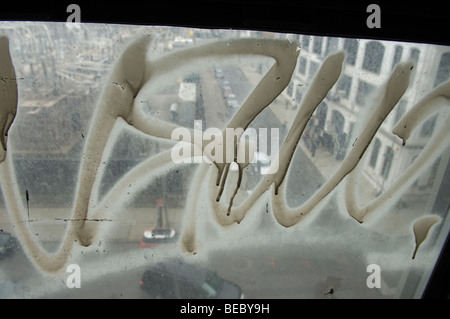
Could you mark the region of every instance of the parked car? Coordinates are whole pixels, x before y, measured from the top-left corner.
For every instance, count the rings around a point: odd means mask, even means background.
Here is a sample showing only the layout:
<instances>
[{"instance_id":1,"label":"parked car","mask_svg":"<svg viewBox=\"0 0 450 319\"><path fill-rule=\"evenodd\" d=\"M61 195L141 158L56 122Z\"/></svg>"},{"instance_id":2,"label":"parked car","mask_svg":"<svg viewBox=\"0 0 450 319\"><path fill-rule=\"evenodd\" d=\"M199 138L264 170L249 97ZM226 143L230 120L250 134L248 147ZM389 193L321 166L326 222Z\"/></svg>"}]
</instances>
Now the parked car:
<instances>
[{"instance_id":1,"label":"parked car","mask_svg":"<svg viewBox=\"0 0 450 319\"><path fill-rule=\"evenodd\" d=\"M140 281L140 287L154 298L181 299L204 299L208 298L219 299L236 299L243 298L242 289L237 285L220 277L214 272L206 268L188 263L179 258L171 258L147 269L144 273Z\"/></svg>"},{"instance_id":2,"label":"parked car","mask_svg":"<svg viewBox=\"0 0 450 319\"><path fill-rule=\"evenodd\" d=\"M143 248L154 247L163 244L175 243L176 239L176 232L174 228L165 228L155 227L157 228L149 229L145 230L140 242L139 248Z\"/></svg>"},{"instance_id":3,"label":"parked car","mask_svg":"<svg viewBox=\"0 0 450 319\"><path fill-rule=\"evenodd\" d=\"M227 80L223 80L222 83L222 89L227 88L225 87L230 87L231 89L230 84L231 83Z\"/></svg>"},{"instance_id":4,"label":"parked car","mask_svg":"<svg viewBox=\"0 0 450 319\"><path fill-rule=\"evenodd\" d=\"M0 258L13 254L19 247L19 245L17 239L11 234L7 232L1 231L0 232Z\"/></svg>"},{"instance_id":5,"label":"parked car","mask_svg":"<svg viewBox=\"0 0 450 319\"><path fill-rule=\"evenodd\" d=\"M238 108L240 106L237 100L235 95L233 94L232 94L228 96L226 100L227 106L229 109L234 110Z\"/></svg>"},{"instance_id":6,"label":"parked car","mask_svg":"<svg viewBox=\"0 0 450 319\"><path fill-rule=\"evenodd\" d=\"M267 154L260 152L255 152L254 159L255 163L256 162L259 173L259 174L264 175L265 175L269 174L272 161L271 156L270 158Z\"/></svg>"},{"instance_id":7,"label":"parked car","mask_svg":"<svg viewBox=\"0 0 450 319\"><path fill-rule=\"evenodd\" d=\"M230 96L234 96L234 95L231 88L232 87L226 86L224 87L223 88L223 94L224 98L226 98Z\"/></svg>"},{"instance_id":8,"label":"parked car","mask_svg":"<svg viewBox=\"0 0 450 319\"><path fill-rule=\"evenodd\" d=\"M222 79L224 76L223 72L221 68L215 67L214 69L216 77L220 79Z\"/></svg>"}]
</instances>

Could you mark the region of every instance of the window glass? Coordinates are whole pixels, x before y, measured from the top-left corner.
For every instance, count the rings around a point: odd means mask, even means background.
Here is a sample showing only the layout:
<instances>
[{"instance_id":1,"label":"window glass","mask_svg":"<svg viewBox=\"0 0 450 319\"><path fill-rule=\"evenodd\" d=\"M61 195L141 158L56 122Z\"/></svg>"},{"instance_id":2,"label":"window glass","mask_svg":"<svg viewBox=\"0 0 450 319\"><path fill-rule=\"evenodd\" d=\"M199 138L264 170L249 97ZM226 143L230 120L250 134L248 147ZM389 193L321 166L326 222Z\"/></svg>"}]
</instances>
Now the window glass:
<instances>
[{"instance_id":1,"label":"window glass","mask_svg":"<svg viewBox=\"0 0 450 319\"><path fill-rule=\"evenodd\" d=\"M313 53L320 55L322 51L322 47L323 39L322 37L314 37L313 48Z\"/></svg>"},{"instance_id":2,"label":"window glass","mask_svg":"<svg viewBox=\"0 0 450 319\"><path fill-rule=\"evenodd\" d=\"M306 59L301 57L299 61L299 73L304 74L302 75L306 74L307 59L306 61Z\"/></svg>"},{"instance_id":3,"label":"window glass","mask_svg":"<svg viewBox=\"0 0 450 319\"><path fill-rule=\"evenodd\" d=\"M344 39L343 51L344 49L346 53L346 62L351 65L355 65L356 61L356 55L357 57L359 43L357 39Z\"/></svg>"},{"instance_id":4,"label":"window glass","mask_svg":"<svg viewBox=\"0 0 450 319\"><path fill-rule=\"evenodd\" d=\"M363 69L376 73L380 73L382 63L385 49L383 45L380 42L376 41L372 41L366 44L365 52L363 64Z\"/></svg>"},{"instance_id":5,"label":"window glass","mask_svg":"<svg viewBox=\"0 0 450 319\"><path fill-rule=\"evenodd\" d=\"M374 141L373 147L372 150L372 154L370 160L370 165L373 167L375 167L377 162L379 149L381 145L381 143L379 139L377 137Z\"/></svg>"},{"instance_id":6,"label":"window glass","mask_svg":"<svg viewBox=\"0 0 450 319\"><path fill-rule=\"evenodd\" d=\"M441 55L441 56L437 74L436 75L434 86L436 86L447 80L449 76L450 72L450 53L448 52L447 52Z\"/></svg>"},{"instance_id":7,"label":"window glass","mask_svg":"<svg viewBox=\"0 0 450 319\"><path fill-rule=\"evenodd\" d=\"M394 68L397 63L400 62L403 50L403 47L401 46L396 46L395 49L394 58L392 64L392 68Z\"/></svg>"},{"instance_id":8,"label":"window glass","mask_svg":"<svg viewBox=\"0 0 450 319\"><path fill-rule=\"evenodd\" d=\"M350 76L344 75L340 79L338 83L339 96L348 99L349 97L352 83L352 79Z\"/></svg>"},{"instance_id":9,"label":"window glass","mask_svg":"<svg viewBox=\"0 0 450 319\"><path fill-rule=\"evenodd\" d=\"M142 298L178 296L224 298L406 298L421 297L449 232L447 183L450 165L448 103L450 97L449 66L449 46L250 31L100 24L0 22L0 118L2 126L0 174L1 187L0 222L0 291L3 298L50 298L71 297ZM210 277L189 281L189 290L182 292L177 282L145 271L174 257L193 265L192 272L210 270ZM144 289L146 280L157 286L157 293Z\"/></svg>"},{"instance_id":10,"label":"window glass","mask_svg":"<svg viewBox=\"0 0 450 319\"><path fill-rule=\"evenodd\" d=\"M355 101L358 105L363 106L367 105L370 97L370 95L374 90L375 86L364 80L359 80L358 87L358 89Z\"/></svg>"}]
</instances>

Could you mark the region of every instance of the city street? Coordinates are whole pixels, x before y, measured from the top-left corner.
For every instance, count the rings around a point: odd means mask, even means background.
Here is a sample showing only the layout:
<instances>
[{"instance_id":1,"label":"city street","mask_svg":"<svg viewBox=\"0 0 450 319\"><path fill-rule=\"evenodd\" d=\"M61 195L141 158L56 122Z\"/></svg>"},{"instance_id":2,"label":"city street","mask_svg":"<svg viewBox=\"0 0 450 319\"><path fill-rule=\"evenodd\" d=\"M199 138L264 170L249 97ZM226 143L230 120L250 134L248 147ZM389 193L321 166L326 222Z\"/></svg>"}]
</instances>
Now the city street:
<instances>
[{"instance_id":1,"label":"city street","mask_svg":"<svg viewBox=\"0 0 450 319\"><path fill-rule=\"evenodd\" d=\"M245 240L236 247L236 241L230 240L230 247L223 241L215 248L210 248L191 258L201 258L202 263L210 269L217 271L218 275L240 285L246 298L374 298L383 297L379 289L369 289L366 285L367 276L364 243L360 243L353 248L349 248L339 232L339 224L347 222L335 217L335 203L331 200L321 212L313 228L299 228L295 230L285 230L274 221L271 214L263 212L262 222L255 233L244 235ZM152 249L139 249L137 239L127 241L105 240L97 247L90 247L77 253L73 251L70 263L77 263L81 269L81 288L69 288L64 284L69 273L62 272L50 280L36 271L22 251L0 261L1 268L4 276L10 280L16 280L24 289L24 297L69 298L146 298L150 297L139 287L139 281L145 269L157 260L179 254L179 248L176 244L156 247ZM302 196L288 192L287 197L291 199L288 203L293 206L299 205L314 192L322 181L321 176L311 161L300 148L296 153L292 166L292 172L300 171L288 180L289 188L301 192ZM50 251L56 249L57 243L48 242L45 247ZM323 240L311 239L311 234L318 234L324 232ZM135 221L135 228L142 227L140 221Z\"/></svg>"},{"instance_id":2,"label":"city street","mask_svg":"<svg viewBox=\"0 0 450 319\"><path fill-rule=\"evenodd\" d=\"M369 289L366 285L367 274L364 262L358 258L356 252L351 250L343 251L328 248L323 245L312 245L268 243L262 248L243 247L237 250L227 249L218 249L209 253L206 261L203 265L216 272L221 277L236 283L242 288L245 298L364 298L381 298L380 289ZM81 271L81 288L69 288L64 284L70 273L62 273L50 280L37 273L20 252L8 260L1 260L2 269L8 269L6 276L20 284L24 297L57 298L150 298L147 294L139 288L139 281L145 269L151 266L154 262L151 256L161 258L165 253L170 254L171 249L160 247L153 250L138 250L134 243L116 243L106 252L90 253L79 259L78 263Z\"/></svg>"}]
</instances>

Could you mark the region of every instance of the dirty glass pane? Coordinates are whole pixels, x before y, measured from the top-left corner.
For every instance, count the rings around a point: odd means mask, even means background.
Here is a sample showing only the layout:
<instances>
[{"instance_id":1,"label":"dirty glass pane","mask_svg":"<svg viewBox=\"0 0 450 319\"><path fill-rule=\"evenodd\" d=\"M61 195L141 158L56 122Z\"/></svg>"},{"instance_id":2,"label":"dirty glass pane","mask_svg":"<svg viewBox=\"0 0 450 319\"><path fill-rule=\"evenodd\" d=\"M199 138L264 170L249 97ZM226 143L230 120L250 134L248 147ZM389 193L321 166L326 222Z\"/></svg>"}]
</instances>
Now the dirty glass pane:
<instances>
[{"instance_id":1,"label":"dirty glass pane","mask_svg":"<svg viewBox=\"0 0 450 319\"><path fill-rule=\"evenodd\" d=\"M449 46L249 31L93 24L2 22L0 26L0 97L2 136L0 174L2 196L0 208L0 297L5 298L411 298L421 297L449 231L447 181L449 172Z\"/></svg>"}]
</instances>

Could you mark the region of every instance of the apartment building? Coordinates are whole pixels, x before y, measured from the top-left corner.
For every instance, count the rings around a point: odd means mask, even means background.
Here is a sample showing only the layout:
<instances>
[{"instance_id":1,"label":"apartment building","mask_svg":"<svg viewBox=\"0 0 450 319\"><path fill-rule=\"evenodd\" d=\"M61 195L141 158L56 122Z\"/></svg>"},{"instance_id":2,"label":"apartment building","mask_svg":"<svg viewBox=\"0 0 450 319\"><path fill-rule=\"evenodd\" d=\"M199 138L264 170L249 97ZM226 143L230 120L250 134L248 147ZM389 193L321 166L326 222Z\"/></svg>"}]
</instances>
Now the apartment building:
<instances>
[{"instance_id":1,"label":"apartment building","mask_svg":"<svg viewBox=\"0 0 450 319\"><path fill-rule=\"evenodd\" d=\"M412 60L414 67L409 87L405 94L384 122L366 152L364 175L367 181L366 185L372 187L371 194L375 196L387 188L419 154L431 136L439 121L437 114L425 121L412 140L403 147L400 139L392 133L394 126L407 111L432 89L450 78L450 49L444 46L433 46L416 43L409 43L347 38L339 38L299 35L297 39L302 49L290 86L282 93L292 108L297 108L310 82L325 58L331 53L342 50L347 54L339 80L316 110L305 132L305 141L313 152L316 147L327 148L331 156L338 160L342 160L356 138L354 135L364 113L376 102L376 91L386 82L397 63ZM424 195L429 193L434 181L438 165L437 162L410 187L409 194Z\"/></svg>"}]
</instances>

